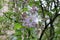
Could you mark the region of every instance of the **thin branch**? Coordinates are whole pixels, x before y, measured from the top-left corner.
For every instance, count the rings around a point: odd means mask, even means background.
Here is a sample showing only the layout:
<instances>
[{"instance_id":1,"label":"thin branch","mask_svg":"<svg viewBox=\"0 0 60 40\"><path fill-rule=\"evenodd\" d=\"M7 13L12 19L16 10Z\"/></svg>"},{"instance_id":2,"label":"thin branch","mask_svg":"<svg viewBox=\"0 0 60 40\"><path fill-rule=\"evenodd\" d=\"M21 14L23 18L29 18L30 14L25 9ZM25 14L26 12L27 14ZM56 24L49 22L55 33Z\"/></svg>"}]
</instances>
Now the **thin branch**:
<instances>
[{"instance_id":1,"label":"thin branch","mask_svg":"<svg viewBox=\"0 0 60 40\"><path fill-rule=\"evenodd\" d=\"M54 29L53 23L51 23L50 26L50 35L48 40L53 40L55 34ZM52 21L51 17L50 19L50 23Z\"/></svg>"}]
</instances>

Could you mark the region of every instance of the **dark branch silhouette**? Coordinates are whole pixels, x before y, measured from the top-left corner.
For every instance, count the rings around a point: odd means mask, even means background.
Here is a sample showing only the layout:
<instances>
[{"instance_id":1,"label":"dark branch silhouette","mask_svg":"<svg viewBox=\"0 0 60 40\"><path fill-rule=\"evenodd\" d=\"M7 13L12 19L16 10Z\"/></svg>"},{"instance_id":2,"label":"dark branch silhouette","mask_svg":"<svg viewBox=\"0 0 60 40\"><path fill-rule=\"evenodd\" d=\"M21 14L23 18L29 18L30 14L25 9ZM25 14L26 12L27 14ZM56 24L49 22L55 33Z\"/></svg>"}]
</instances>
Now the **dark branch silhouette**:
<instances>
[{"instance_id":1,"label":"dark branch silhouette","mask_svg":"<svg viewBox=\"0 0 60 40\"><path fill-rule=\"evenodd\" d=\"M53 36L53 37L49 39L52 40L54 36L53 33L54 35L54 31L53 22L55 21L55 20L60 14L58 14L57 7L55 3L55 0L54 3L56 11L54 17L53 17L51 21L50 19L50 22L46 25L45 26L44 31L43 29L39 39L37 40L41 40L43 36L45 31L49 25L50 23L51 29L53 29L53 30L51 30L49 30L53 32L51 33ZM41 0L39 0L40 2L41 4ZM58 0L57 1L58 3ZM57 5L58 5L58 4L57 3ZM50 36L51 36L52 35L50 35Z\"/></svg>"}]
</instances>

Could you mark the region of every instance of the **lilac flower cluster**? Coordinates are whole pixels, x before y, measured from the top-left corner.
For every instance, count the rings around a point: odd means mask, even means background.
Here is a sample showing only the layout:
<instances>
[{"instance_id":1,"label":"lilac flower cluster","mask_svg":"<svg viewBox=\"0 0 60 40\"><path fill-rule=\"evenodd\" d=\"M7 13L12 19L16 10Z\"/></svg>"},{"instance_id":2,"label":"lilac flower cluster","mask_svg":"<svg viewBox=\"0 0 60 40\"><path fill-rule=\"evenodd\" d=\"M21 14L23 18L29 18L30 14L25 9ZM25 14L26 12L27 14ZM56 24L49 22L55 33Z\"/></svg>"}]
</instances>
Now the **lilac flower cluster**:
<instances>
[{"instance_id":1,"label":"lilac flower cluster","mask_svg":"<svg viewBox=\"0 0 60 40\"><path fill-rule=\"evenodd\" d=\"M38 12L37 7L33 6L29 11L30 12L24 12L22 15L22 20L23 18L22 22L23 20L23 26L34 27L36 27L38 23L38 15L37 10ZM29 14L29 15L28 16L28 14Z\"/></svg>"}]
</instances>

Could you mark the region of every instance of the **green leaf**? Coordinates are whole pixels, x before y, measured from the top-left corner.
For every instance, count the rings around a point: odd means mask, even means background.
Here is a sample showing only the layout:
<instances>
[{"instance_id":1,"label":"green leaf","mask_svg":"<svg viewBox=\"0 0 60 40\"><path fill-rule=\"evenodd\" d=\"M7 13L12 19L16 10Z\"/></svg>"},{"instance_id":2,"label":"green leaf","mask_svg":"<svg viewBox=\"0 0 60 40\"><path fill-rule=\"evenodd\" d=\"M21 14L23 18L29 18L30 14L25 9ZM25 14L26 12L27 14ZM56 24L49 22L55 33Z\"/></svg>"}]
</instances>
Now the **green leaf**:
<instances>
[{"instance_id":1,"label":"green leaf","mask_svg":"<svg viewBox=\"0 0 60 40\"><path fill-rule=\"evenodd\" d=\"M0 5L0 10L2 7L2 5Z\"/></svg>"},{"instance_id":2,"label":"green leaf","mask_svg":"<svg viewBox=\"0 0 60 40\"><path fill-rule=\"evenodd\" d=\"M29 3L30 6L33 6L34 4L34 0L30 0Z\"/></svg>"},{"instance_id":3,"label":"green leaf","mask_svg":"<svg viewBox=\"0 0 60 40\"><path fill-rule=\"evenodd\" d=\"M60 28L59 26L56 30L56 33L59 34L60 34Z\"/></svg>"},{"instance_id":4,"label":"green leaf","mask_svg":"<svg viewBox=\"0 0 60 40\"><path fill-rule=\"evenodd\" d=\"M28 8L23 8L22 11L28 11Z\"/></svg>"},{"instance_id":5,"label":"green leaf","mask_svg":"<svg viewBox=\"0 0 60 40\"><path fill-rule=\"evenodd\" d=\"M0 17L0 21L4 20L3 19L3 17Z\"/></svg>"},{"instance_id":6,"label":"green leaf","mask_svg":"<svg viewBox=\"0 0 60 40\"><path fill-rule=\"evenodd\" d=\"M14 26L15 31L17 29L23 28L22 27L22 25L18 23L15 23Z\"/></svg>"},{"instance_id":7,"label":"green leaf","mask_svg":"<svg viewBox=\"0 0 60 40\"><path fill-rule=\"evenodd\" d=\"M39 6L39 1L36 1L35 4L37 6Z\"/></svg>"},{"instance_id":8,"label":"green leaf","mask_svg":"<svg viewBox=\"0 0 60 40\"><path fill-rule=\"evenodd\" d=\"M34 6L32 5L35 3L31 2L29 4L30 6Z\"/></svg>"},{"instance_id":9,"label":"green leaf","mask_svg":"<svg viewBox=\"0 0 60 40\"><path fill-rule=\"evenodd\" d=\"M47 10L44 11L45 15L48 15L50 18L52 15L52 13Z\"/></svg>"},{"instance_id":10,"label":"green leaf","mask_svg":"<svg viewBox=\"0 0 60 40\"><path fill-rule=\"evenodd\" d=\"M16 35L17 36L18 35L22 35L22 31L20 30L16 30L15 36Z\"/></svg>"}]
</instances>

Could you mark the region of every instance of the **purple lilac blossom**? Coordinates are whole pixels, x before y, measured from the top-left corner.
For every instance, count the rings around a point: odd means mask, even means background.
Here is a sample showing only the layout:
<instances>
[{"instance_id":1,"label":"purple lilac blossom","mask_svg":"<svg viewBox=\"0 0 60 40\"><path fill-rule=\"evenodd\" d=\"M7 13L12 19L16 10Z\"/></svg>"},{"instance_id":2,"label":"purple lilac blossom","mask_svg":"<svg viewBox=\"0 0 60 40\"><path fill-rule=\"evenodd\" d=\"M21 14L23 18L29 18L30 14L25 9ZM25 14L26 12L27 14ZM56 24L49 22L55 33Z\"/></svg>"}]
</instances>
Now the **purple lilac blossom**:
<instances>
[{"instance_id":1,"label":"purple lilac blossom","mask_svg":"<svg viewBox=\"0 0 60 40\"><path fill-rule=\"evenodd\" d=\"M29 17L26 17L23 21L23 26L34 27L35 27L38 22L38 18L37 7L33 6L31 10L30 11L29 13L28 11L29 15L25 15Z\"/></svg>"}]
</instances>

